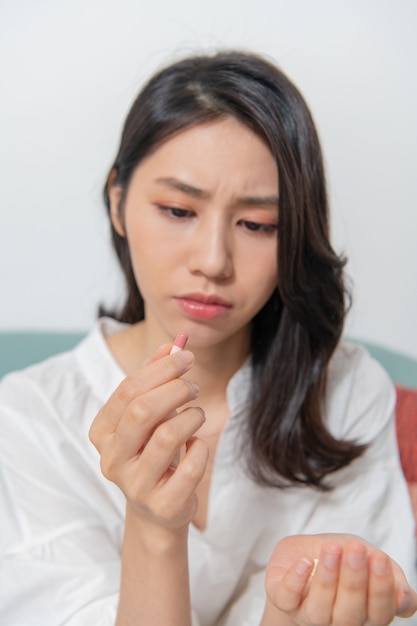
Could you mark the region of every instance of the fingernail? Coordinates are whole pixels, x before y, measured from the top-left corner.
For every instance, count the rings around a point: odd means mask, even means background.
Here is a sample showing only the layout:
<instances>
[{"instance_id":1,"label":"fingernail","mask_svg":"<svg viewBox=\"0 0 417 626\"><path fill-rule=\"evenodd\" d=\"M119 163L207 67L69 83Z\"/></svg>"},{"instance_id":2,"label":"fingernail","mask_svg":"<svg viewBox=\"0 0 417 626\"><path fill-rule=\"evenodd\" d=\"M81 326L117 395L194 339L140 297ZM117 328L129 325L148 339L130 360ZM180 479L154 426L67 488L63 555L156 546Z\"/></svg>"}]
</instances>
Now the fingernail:
<instances>
[{"instance_id":1,"label":"fingernail","mask_svg":"<svg viewBox=\"0 0 417 626\"><path fill-rule=\"evenodd\" d=\"M333 570L337 568L339 564L340 560L340 553L339 551L335 552L330 550L325 552L323 557L323 561L327 568Z\"/></svg>"},{"instance_id":2,"label":"fingernail","mask_svg":"<svg viewBox=\"0 0 417 626\"><path fill-rule=\"evenodd\" d=\"M372 560L371 565L372 571L376 574L381 576L385 575L388 571L388 566L389 562L387 557L384 555L375 555Z\"/></svg>"},{"instance_id":3,"label":"fingernail","mask_svg":"<svg viewBox=\"0 0 417 626\"><path fill-rule=\"evenodd\" d=\"M177 357L178 358L186 365L190 366L192 365L194 361L194 357L193 353L188 350L180 350L175 353Z\"/></svg>"},{"instance_id":4,"label":"fingernail","mask_svg":"<svg viewBox=\"0 0 417 626\"><path fill-rule=\"evenodd\" d=\"M304 576L308 574L312 568L313 564L310 560L306 559L302 558L304 559L299 560L296 566L295 570L299 575Z\"/></svg>"},{"instance_id":5,"label":"fingernail","mask_svg":"<svg viewBox=\"0 0 417 626\"><path fill-rule=\"evenodd\" d=\"M359 549L350 549L347 554L347 561L350 566L354 569L359 569L365 565L366 561L366 551Z\"/></svg>"},{"instance_id":6,"label":"fingernail","mask_svg":"<svg viewBox=\"0 0 417 626\"><path fill-rule=\"evenodd\" d=\"M204 423L206 420L206 416L204 410L200 407L195 407L200 410Z\"/></svg>"}]
</instances>

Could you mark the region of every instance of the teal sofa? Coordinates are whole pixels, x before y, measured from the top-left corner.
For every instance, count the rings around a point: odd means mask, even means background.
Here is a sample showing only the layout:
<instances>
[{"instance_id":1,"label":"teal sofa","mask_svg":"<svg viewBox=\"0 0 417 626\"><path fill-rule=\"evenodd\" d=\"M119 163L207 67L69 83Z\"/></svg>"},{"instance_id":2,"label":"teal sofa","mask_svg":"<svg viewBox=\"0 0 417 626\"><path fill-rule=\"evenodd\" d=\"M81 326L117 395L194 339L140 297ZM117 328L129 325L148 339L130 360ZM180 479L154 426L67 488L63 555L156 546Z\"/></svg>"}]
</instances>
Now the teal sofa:
<instances>
[{"instance_id":1,"label":"teal sofa","mask_svg":"<svg viewBox=\"0 0 417 626\"><path fill-rule=\"evenodd\" d=\"M73 348L85 335L85 333L79 332L58 332L36 331L0 331L0 378L10 371L18 370L43 360L53 355Z\"/></svg>"},{"instance_id":2,"label":"teal sofa","mask_svg":"<svg viewBox=\"0 0 417 626\"><path fill-rule=\"evenodd\" d=\"M86 334L81 332L10 331L0 331L0 377L9 372L38 362L52 355L73 348ZM398 352L367 341L354 340L365 345L370 352L384 367L391 377L394 383L407 387L417 388L417 360Z\"/></svg>"},{"instance_id":3,"label":"teal sofa","mask_svg":"<svg viewBox=\"0 0 417 626\"><path fill-rule=\"evenodd\" d=\"M413 358L398 351L390 349L378 344L366 341L353 340L365 346L373 357L382 364L384 368L388 373L395 384L410 388L417 388L417 358Z\"/></svg>"}]
</instances>

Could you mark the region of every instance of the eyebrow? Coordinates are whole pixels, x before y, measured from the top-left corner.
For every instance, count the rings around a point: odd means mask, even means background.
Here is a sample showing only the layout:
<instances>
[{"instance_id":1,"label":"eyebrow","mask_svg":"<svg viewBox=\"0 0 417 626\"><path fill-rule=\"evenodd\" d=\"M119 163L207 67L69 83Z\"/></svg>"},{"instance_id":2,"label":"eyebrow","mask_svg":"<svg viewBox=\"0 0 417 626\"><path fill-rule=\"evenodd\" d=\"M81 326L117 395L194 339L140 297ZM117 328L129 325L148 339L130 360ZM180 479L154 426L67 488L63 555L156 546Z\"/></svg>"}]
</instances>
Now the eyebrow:
<instances>
[{"instance_id":1,"label":"eyebrow","mask_svg":"<svg viewBox=\"0 0 417 626\"><path fill-rule=\"evenodd\" d=\"M207 191L196 187L180 180L174 177L165 177L156 179L156 183L161 184L170 188L178 190L196 198L208 199L212 195ZM250 206L269 206L278 207L278 196L274 195L268 196L246 196L238 198L236 202Z\"/></svg>"},{"instance_id":2,"label":"eyebrow","mask_svg":"<svg viewBox=\"0 0 417 626\"><path fill-rule=\"evenodd\" d=\"M201 198L210 198L210 193L201 189L184 182L176 178L172 177L167 177L165 178L158 178L155 182L163 185L183 192L194 197Z\"/></svg>"}]
</instances>

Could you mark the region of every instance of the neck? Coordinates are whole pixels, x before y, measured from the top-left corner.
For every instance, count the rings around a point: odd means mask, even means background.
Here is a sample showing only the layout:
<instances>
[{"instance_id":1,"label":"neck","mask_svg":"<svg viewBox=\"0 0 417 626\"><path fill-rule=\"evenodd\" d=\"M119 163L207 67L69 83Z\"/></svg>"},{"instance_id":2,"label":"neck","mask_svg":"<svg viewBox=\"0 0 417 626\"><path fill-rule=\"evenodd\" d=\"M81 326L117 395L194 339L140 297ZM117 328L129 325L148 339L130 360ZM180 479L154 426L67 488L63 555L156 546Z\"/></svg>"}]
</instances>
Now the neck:
<instances>
[{"instance_id":1,"label":"neck","mask_svg":"<svg viewBox=\"0 0 417 626\"><path fill-rule=\"evenodd\" d=\"M200 387L200 396L205 397L210 397L221 394L225 394L227 385L230 379L243 364L248 356L249 352L249 340L242 341L242 337L236 337L216 345L209 348L189 348L194 352L195 358L195 363L190 374Z\"/></svg>"},{"instance_id":2,"label":"neck","mask_svg":"<svg viewBox=\"0 0 417 626\"><path fill-rule=\"evenodd\" d=\"M186 347L194 353L195 363L190 373L190 377L200 386L200 396L207 398L224 395L230 379L242 365L249 355L250 341L248 330L244 329L220 342L205 342L200 339L200 343L194 342L191 336ZM149 320L144 320L108 338L108 343L111 350L124 371L128 374L139 368L156 350L163 343L172 342L173 338L166 335Z\"/></svg>"}]
</instances>

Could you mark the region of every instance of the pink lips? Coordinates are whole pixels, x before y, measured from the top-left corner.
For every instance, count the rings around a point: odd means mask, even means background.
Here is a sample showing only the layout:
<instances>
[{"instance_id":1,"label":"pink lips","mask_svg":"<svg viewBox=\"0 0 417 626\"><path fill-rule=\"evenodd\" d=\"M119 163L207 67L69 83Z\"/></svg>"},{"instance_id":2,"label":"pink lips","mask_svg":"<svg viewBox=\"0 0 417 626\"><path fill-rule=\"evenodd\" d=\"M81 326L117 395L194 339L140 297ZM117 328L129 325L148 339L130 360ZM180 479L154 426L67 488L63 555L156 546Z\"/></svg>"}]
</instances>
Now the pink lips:
<instances>
[{"instance_id":1,"label":"pink lips","mask_svg":"<svg viewBox=\"0 0 417 626\"><path fill-rule=\"evenodd\" d=\"M223 315L232 307L231 303L215 295L210 295L198 293L192 293L177 297L176 299L181 310L189 317L196 318L194 319L209 320L214 319Z\"/></svg>"}]
</instances>

